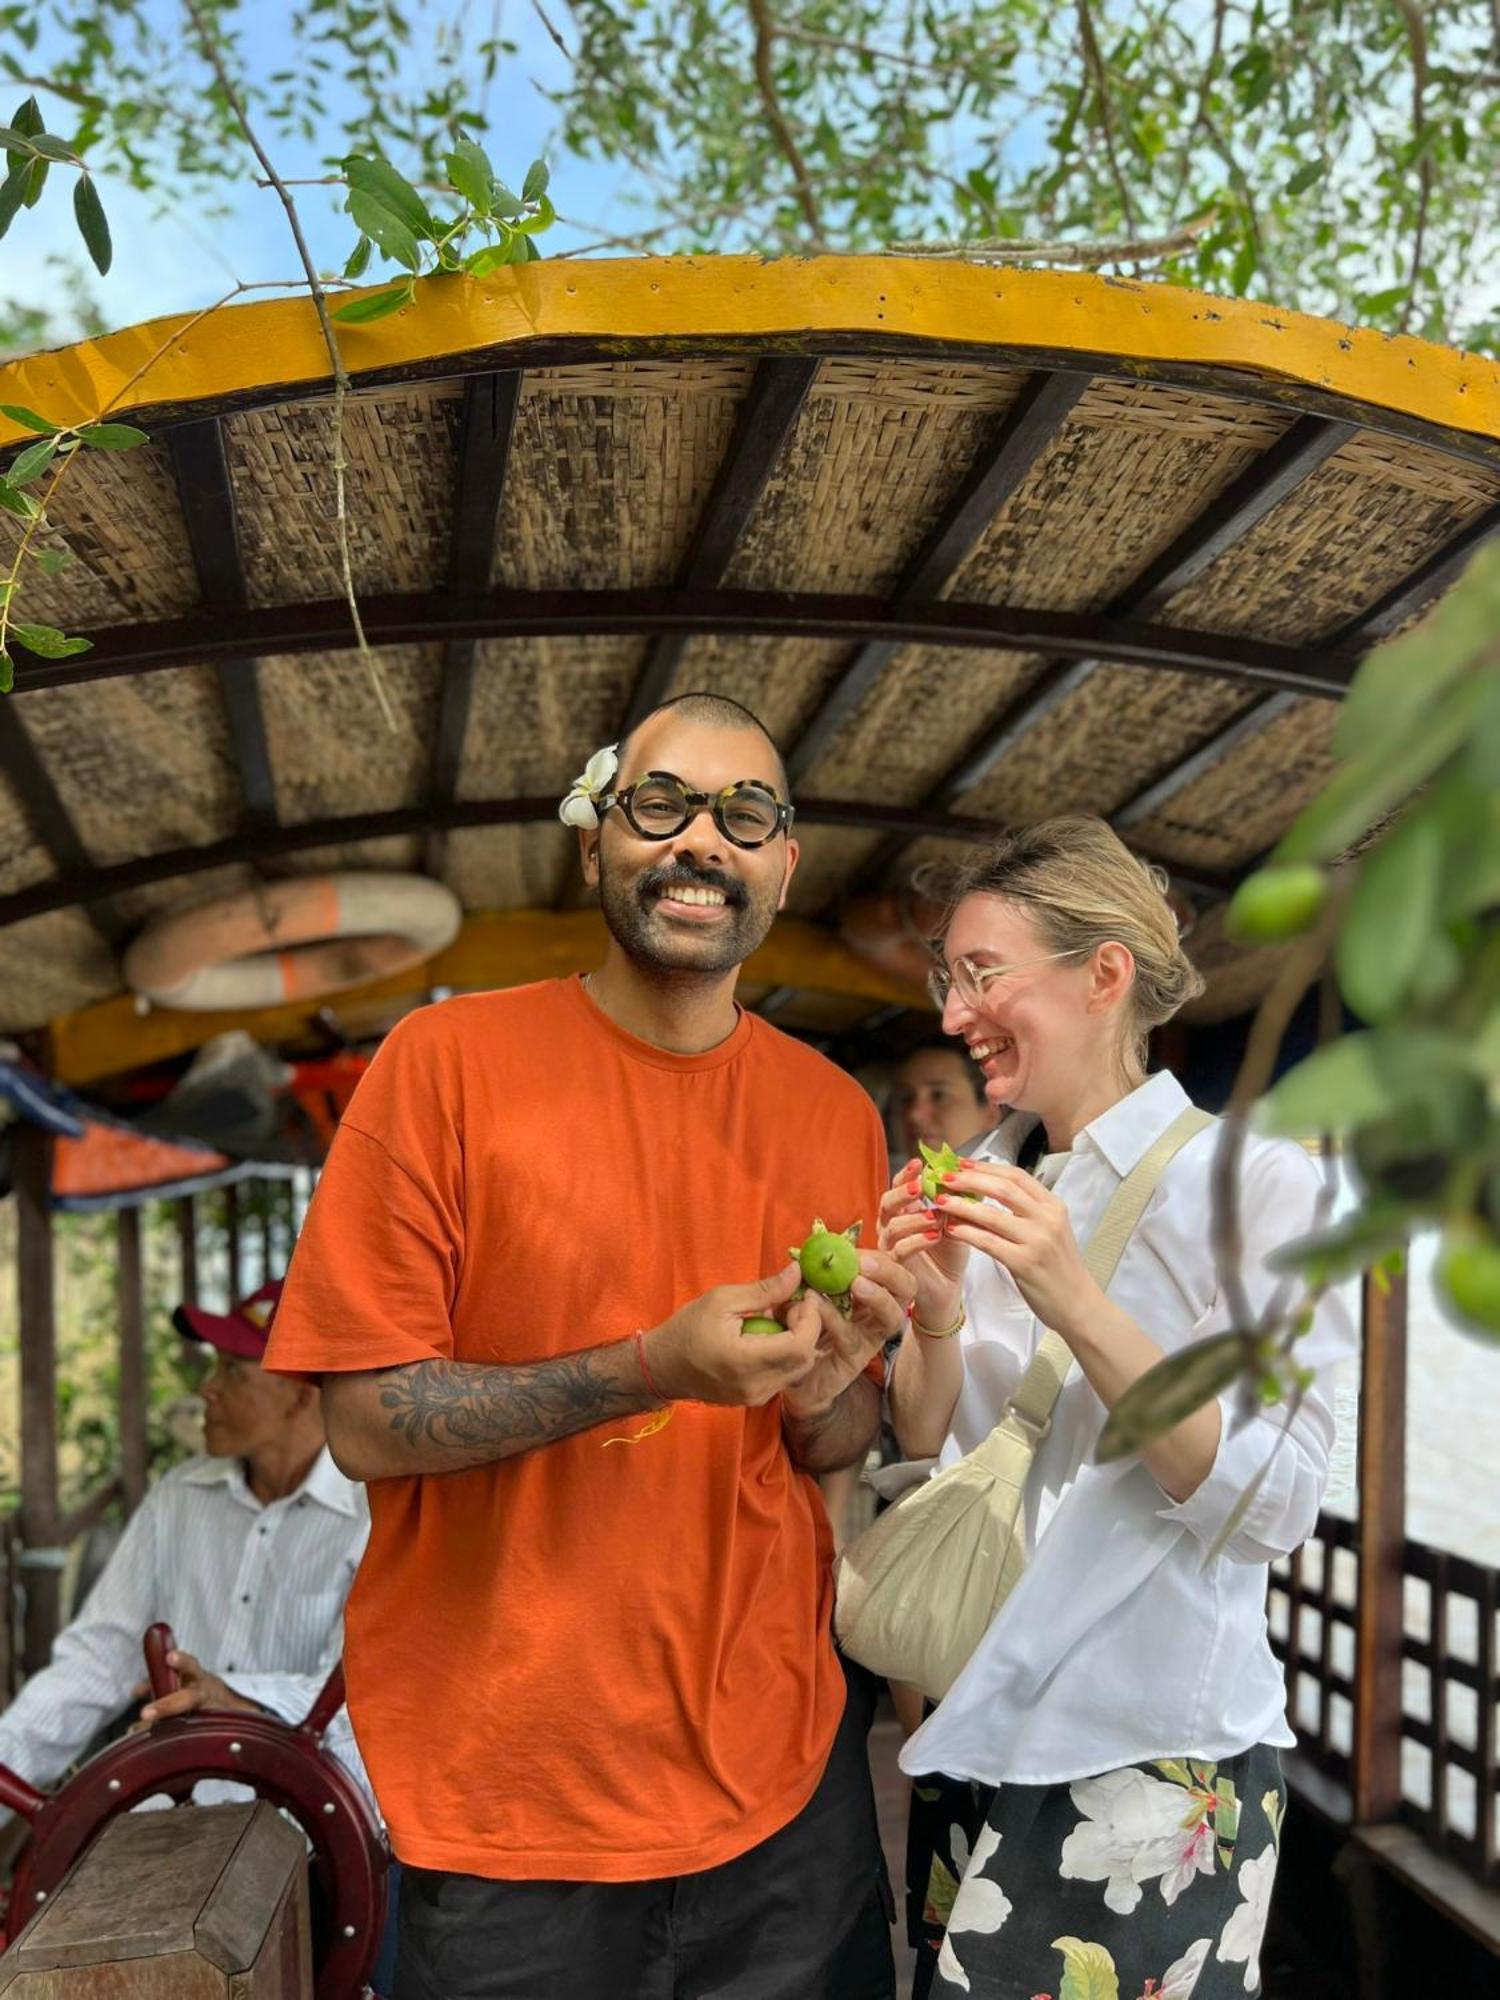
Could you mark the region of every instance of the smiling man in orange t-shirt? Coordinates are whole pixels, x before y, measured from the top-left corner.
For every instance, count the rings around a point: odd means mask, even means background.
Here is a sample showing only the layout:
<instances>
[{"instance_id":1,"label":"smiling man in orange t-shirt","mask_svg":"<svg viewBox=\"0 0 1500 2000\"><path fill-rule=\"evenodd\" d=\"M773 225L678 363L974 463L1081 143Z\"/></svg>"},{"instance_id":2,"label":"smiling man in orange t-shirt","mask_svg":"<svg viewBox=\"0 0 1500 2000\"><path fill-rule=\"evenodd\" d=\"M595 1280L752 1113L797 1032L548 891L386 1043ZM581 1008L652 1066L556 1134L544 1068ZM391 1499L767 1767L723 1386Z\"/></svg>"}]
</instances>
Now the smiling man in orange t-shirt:
<instances>
[{"instance_id":1,"label":"smiling man in orange t-shirt","mask_svg":"<svg viewBox=\"0 0 1500 2000\"><path fill-rule=\"evenodd\" d=\"M862 1252L850 1318L816 1297L792 1303L800 1275L785 1251L814 1220L872 1228L886 1175L876 1111L851 1078L734 1003L737 969L770 930L798 859L780 756L756 717L717 696L687 696L646 718L615 760L603 752L564 805L611 934L602 966L584 977L451 1000L411 1016L390 1035L345 1114L295 1255L268 1357L271 1368L321 1375L331 1449L345 1473L369 1483L372 1538L346 1613L349 1711L403 1868L399 2000L882 2000L894 1991L863 1732L829 1636L831 1538L813 1476L862 1459L878 1423L878 1349L900 1326L912 1281L889 1256ZM782 1334L744 1334L749 1315L783 1317Z\"/></svg>"}]
</instances>

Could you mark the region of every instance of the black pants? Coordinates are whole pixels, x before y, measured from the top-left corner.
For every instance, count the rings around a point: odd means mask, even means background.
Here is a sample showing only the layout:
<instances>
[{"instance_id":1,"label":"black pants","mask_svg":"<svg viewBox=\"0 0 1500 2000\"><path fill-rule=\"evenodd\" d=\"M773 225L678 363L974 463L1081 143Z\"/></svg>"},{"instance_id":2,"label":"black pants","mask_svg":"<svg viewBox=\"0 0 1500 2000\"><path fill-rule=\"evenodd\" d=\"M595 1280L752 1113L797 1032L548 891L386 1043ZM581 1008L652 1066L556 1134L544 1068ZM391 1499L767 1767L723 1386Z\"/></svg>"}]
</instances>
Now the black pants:
<instances>
[{"instance_id":1,"label":"black pants","mask_svg":"<svg viewBox=\"0 0 1500 2000\"><path fill-rule=\"evenodd\" d=\"M809 1804L790 1824L742 1856L703 1873L623 1884L501 1880L402 1867L399 1954L392 2000L895 2000L889 1905L865 1747L874 1695L867 1677L852 1669L848 1704L822 1779Z\"/></svg>"}]
</instances>

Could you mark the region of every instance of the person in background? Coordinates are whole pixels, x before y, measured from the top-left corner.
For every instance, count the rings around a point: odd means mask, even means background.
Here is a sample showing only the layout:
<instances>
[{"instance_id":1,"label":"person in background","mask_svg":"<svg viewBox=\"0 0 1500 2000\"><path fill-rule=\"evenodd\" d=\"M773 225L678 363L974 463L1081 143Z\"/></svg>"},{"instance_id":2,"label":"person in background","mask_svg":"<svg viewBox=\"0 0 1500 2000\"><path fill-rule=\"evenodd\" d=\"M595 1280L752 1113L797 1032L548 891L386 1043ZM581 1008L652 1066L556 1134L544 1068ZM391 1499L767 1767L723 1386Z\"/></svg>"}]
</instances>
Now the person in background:
<instances>
[{"instance_id":1,"label":"person in background","mask_svg":"<svg viewBox=\"0 0 1500 2000\"><path fill-rule=\"evenodd\" d=\"M39 1787L53 1784L104 1729L118 1721L142 1690L144 1633L157 1620L171 1626L179 1649L169 1657L183 1685L140 1711L145 1724L201 1709L268 1712L295 1724L305 1716L340 1654L344 1603L365 1546L369 1522L363 1491L341 1474L329 1455L317 1391L269 1374L260 1365L282 1289L275 1280L222 1315L179 1305L173 1320L184 1337L214 1349L215 1363L203 1386L205 1453L171 1469L146 1494L77 1617L57 1638L51 1663L31 1678L0 1718L0 1762ZM340 1712L327 1740L364 1781L345 1714ZM194 1794L201 1802L245 1795L240 1787L205 1783Z\"/></svg>"},{"instance_id":2,"label":"person in background","mask_svg":"<svg viewBox=\"0 0 1500 2000\"><path fill-rule=\"evenodd\" d=\"M891 1108L897 1154L901 1162L918 1155L920 1143L936 1149L946 1143L958 1152L994 1125L999 1115L985 1096L982 1076L955 1045L934 1040L923 1043L905 1055L894 1073Z\"/></svg>"}]
</instances>

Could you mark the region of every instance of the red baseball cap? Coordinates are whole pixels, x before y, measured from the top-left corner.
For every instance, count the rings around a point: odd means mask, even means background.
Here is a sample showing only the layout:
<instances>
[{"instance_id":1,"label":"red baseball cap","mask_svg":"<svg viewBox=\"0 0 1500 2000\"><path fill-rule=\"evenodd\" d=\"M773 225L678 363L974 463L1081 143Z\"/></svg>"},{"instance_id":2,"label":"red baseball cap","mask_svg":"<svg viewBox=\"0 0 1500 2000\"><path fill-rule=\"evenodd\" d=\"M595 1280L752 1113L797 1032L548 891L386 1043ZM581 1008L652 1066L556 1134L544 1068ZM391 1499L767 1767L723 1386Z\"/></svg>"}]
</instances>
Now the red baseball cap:
<instances>
[{"instance_id":1,"label":"red baseball cap","mask_svg":"<svg viewBox=\"0 0 1500 2000\"><path fill-rule=\"evenodd\" d=\"M173 1322L183 1337L208 1344L230 1355L259 1362L264 1355L273 1318L282 1293L283 1281L279 1279L266 1283L226 1314L214 1314L194 1305L180 1304L173 1312Z\"/></svg>"}]
</instances>

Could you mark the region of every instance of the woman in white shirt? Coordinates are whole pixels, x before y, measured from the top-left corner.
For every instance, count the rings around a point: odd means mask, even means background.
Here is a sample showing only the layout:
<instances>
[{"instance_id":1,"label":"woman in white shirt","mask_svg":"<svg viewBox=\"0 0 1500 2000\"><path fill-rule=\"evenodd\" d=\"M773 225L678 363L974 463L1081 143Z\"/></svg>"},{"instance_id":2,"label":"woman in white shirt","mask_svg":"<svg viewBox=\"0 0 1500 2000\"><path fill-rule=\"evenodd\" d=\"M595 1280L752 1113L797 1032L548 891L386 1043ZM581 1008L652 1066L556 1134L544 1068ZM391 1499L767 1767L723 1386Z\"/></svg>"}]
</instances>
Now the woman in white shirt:
<instances>
[{"instance_id":1,"label":"woman in white shirt","mask_svg":"<svg viewBox=\"0 0 1500 2000\"><path fill-rule=\"evenodd\" d=\"M1164 1355L1230 1326L1210 1239L1214 1123L1173 1156L1104 1293L1088 1274L1080 1253L1121 1181L1189 1104L1171 1073L1145 1074L1146 1036L1200 989L1159 880L1099 819L1057 819L1013 835L967 870L950 910L936 979L945 1031L966 1043L1002 1120L928 1208L912 1162L882 1204L882 1236L919 1278L914 1316L891 1372L892 1417L905 1454L953 1463L991 1433L1046 1327L1063 1335L1075 1358L1025 1489L1028 1566L966 1668L901 1754L922 1812L941 1821L923 1899L932 1933L914 1992L988 2000L1051 2000L1063 1986L1133 2000L1223 2000L1259 1989L1259 1952L1285 1806L1277 1749L1293 1743L1265 1620L1267 1565L1298 1546L1315 1525L1334 1437L1328 1370L1354 1350L1343 1303L1326 1295L1297 1354L1314 1379L1295 1412L1271 1407L1245 1421L1231 1392L1128 1460L1098 1467L1093 1452L1108 1410ZM1258 1315L1279 1285L1266 1256L1314 1225L1322 1177L1301 1147L1252 1137L1239 1176L1243 1288Z\"/></svg>"}]
</instances>

